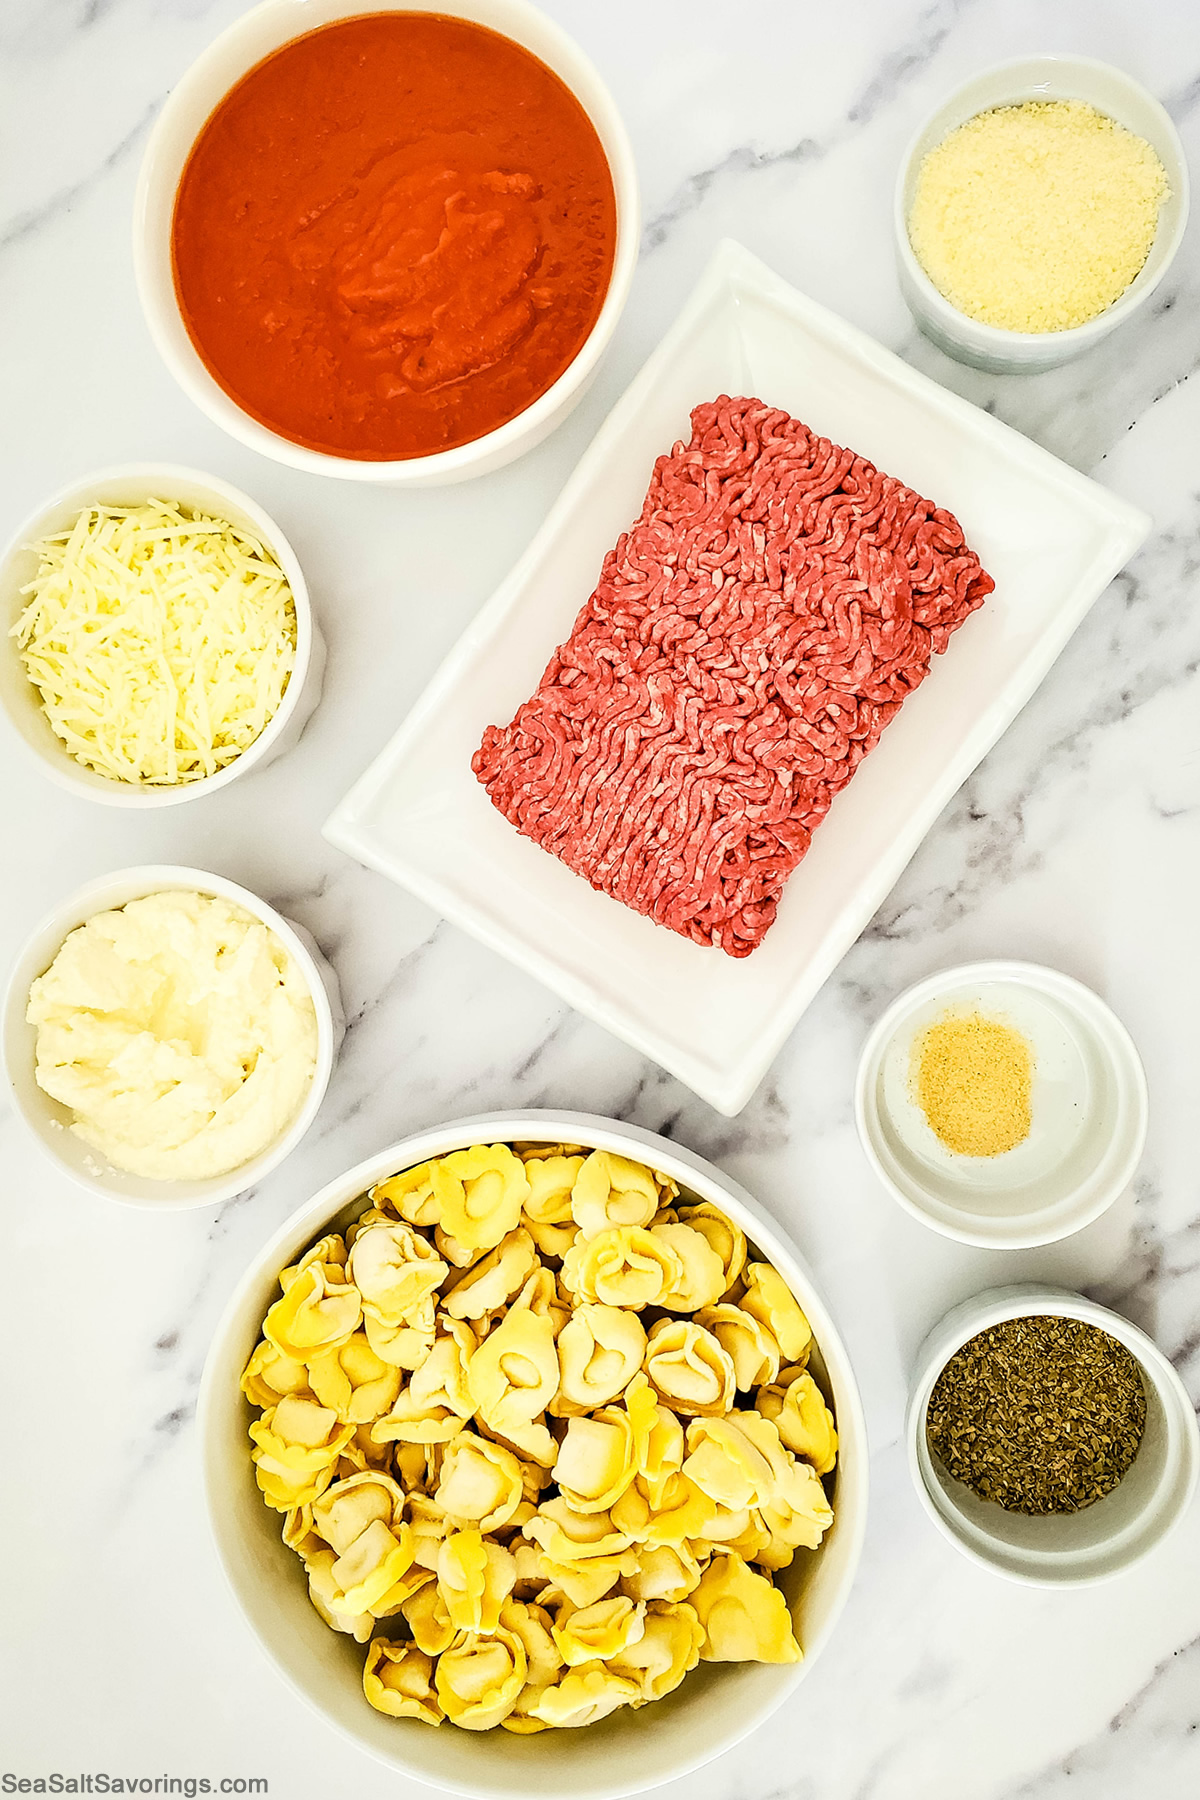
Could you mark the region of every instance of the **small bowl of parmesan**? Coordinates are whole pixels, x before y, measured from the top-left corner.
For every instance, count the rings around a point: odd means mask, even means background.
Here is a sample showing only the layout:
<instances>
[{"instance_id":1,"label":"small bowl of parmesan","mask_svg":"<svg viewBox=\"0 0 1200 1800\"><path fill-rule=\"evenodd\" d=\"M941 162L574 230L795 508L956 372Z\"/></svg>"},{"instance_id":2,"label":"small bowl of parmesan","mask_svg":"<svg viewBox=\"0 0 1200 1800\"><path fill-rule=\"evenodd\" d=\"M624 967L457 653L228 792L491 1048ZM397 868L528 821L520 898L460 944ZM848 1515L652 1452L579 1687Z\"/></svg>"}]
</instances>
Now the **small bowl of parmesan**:
<instances>
[{"instance_id":1,"label":"small bowl of parmesan","mask_svg":"<svg viewBox=\"0 0 1200 1800\"><path fill-rule=\"evenodd\" d=\"M51 780L88 799L117 807L161 807L200 797L278 756L296 741L319 699L325 654L297 558L278 527L249 497L213 476L162 464L115 468L73 482L23 523L0 560L0 609L7 650L0 658L0 702L19 735Z\"/></svg>"},{"instance_id":2,"label":"small bowl of parmesan","mask_svg":"<svg viewBox=\"0 0 1200 1800\"><path fill-rule=\"evenodd\" d=\"M1164 1351L1130 1320L1075 1291L1043 1282L1026 1281L981 1292L955 1306L930 1332L916 1354L905 1427L909 1468L919 1500L941 1534L974 1563L1024 1585L1046 1588L1087 1587L1122 1574L1159 1546L1187 1518L1200 1473L1200 1433L1188 1389Z\"/></svg>"},{"instance_id":3,"label":"small bowl of parmesan","mask_svg":"<svg viewBox=\"0 0 1200 1800\"><path fill-rule=\"evenodd\" d=\"M955 92L919 130L902 160L895 193L894 218L900 285L922 332L954 359L997 373L1034 372L1061 364L1091 348L1146 304L1170 267L1186 226L1189 190L1187 164L1177 132L1161 104L1122 70L1087 58L1046 55L1013 61L981 73Z\"/></svg>"},{"instance_id":4,"label":"small bowl of parmesan","mask_svg":"<svg viewBox=\"0 0 1200 1800\"><path fill-rule=\"evenodd\" d=\"M250 891L217 874L188 867L158 865L121 870L94 880L65 900L36 928L15 961L0 1016L4 1074L16 1111L61 1172L92 1192L134 1206L170 1211L219 1204L257 1184L292 1151L316 1119L345 1029L337 977L310 934Z\"/></svg>"}]
</instances>

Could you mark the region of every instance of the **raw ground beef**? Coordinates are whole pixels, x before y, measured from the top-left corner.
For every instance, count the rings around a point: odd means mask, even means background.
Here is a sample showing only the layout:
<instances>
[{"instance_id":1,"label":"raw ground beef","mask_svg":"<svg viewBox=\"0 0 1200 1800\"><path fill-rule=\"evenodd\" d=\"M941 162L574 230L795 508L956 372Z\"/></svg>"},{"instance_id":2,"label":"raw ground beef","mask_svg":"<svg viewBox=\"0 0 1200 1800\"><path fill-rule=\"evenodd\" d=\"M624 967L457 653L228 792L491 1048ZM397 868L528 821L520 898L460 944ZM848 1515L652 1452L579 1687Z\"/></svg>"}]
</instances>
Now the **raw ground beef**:
<instances>
[{"instance_id":1,"label":"raw ground beef","mask_svg":"<svg viewBox=\"0 0 1200 1800\"><path fill-rule=\"evenodd\" d=\"M774 919L782 889L832 802L953 633L994 587L952 515L761 400L723 396L693 410L691 439L658 459L640 517L605 559L599 582L530 698L507 727L488 727L471 765L497 808L522 832L599 889L674 931L740 958L755 949Z\"/></svg>"}]
</instances>

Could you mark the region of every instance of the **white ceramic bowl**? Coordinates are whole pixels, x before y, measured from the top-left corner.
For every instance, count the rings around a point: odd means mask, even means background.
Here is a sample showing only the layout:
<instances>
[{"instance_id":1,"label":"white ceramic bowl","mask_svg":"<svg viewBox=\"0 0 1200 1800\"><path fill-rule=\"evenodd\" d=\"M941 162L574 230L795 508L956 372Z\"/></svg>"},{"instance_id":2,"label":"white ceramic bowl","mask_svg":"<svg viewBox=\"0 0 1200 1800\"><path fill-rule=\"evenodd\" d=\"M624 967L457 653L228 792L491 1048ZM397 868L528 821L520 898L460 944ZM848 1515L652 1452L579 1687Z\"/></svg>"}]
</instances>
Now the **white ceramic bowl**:
<instances>
[{"instance_id":1,"label":"white ceramic bowl","mask_svg":"<svg viewBox=\"0 0 1200 1800\"><path fill-rule=\"evenodd\" d=\"M636 167L630 142L612 97L590 60L561 28L526 0L440 0L434 9L401 4L399 0L265 0L226 28L174 87L159 115L144 156L135 200L133 238L135 277L150 332L165 362L186 393L213 421L249 447L276 460L307 471L377 483L416 487L445 485L503 467L540 442L567 416L589 386L628 299L638 252L640 213ZM292 39L335 21L375 12L432 10L486 26L525 47L561 78L587 112L608 159L616 196L617 240L609 289L592 331L567 369L535 402L506 424L463 446L426 456L382 462L307 449L253 419L216 383L192 343L177 304L172 265L171 234L175 193L196 137L227 92L260 61Z\"/></svg>"},{"instance_id":2,"label":"white ceramic bowl","mask_svg":"<svg viewBox=\"0 0 1200 1800\"><path fill-rule=\"evenodd\" d=\"M909 1466L920 1500L938 1528L963 1554L1009 1578L1035 1586L1090 1585L1122 1573L1157 1546L1177 1524L1191 1502L1200 1469L1200 1433L1190 1398L1172 1364L1147 1335L1121 1315L1066 1289L1040 1283L989 1290L957 1306L936 1326L920 1349L906 1419ZM1007 1511L948 1477L929 1450L925 1428L926 1411L935 1383L949 1359L972 1337L1006 1320L1042 1314L1079 1319L1096 1326L1121 1342L1139 1362L1147 1399L1146 1427L1136 1460L1120 1484L1105 1498L1074 1514L1029 1516Z\"/></svg>"},{"instance_id":3,"label":"white ceramic bowl","mask_svg":"<svg viewBox=\"0 0 1200 1800\"><path fill-rule=\"evenodd\" d=\"M683 1775L736 1744L794 1691L829 1637L853 1581L865 1528L868 1478L865 1427L856 1383L838 1332L803 1262L770 1217L742 1188L697 1156L644 1130L591 1116L532 1111L464 1119L419 1133L369 1159L328 1185L277 1232L247 1271L218 1326L204 1372L197 1411L210 1518L220 1557L238 1602L276 1667L311 1707L363 1749L407 1776L477 1800L569 1795L575 1800L610 1800ZM280 1540L279 1517L264 1505L253 1478L246 1428L254 1414L239 1390L239 1378L277 1289L278 1274L310 1241L356 1216L368 1187L397 1171L473 1143L511 1141L578 1142L646 1161L733 1218L785 1277L810 1319L818 1348L811 1366L832 1397L840 1440L834 1499L835 1523L818 1553L802 1552L782 1580L806 1655L799 1665L701 1665L669 1699L636 1713L623 1710L595 1727L518 1736L499 1730L481 1734L384 1717L370 1708L361 1691L363 1648L326 1627L310 1605L301 1564Z\"/></svg>"},{"instance_id":4,"label":"white ceramic bowl","mask_svg":"<svg viewBox=\"0 0 1200 1800\"><path fill-rule=\"evenodd\" d=\"M900 995L875 1026L862 1052L856 1086L856 1119L861 1143L880 1180L907 1211L945 1236L983 1247L1013 1249L1054 1242L1094 1221L1130 1183L1144 1148L1148 1110L1145 1075L1136 1048L1123 1025L1093 991L1056 970L1019 962L982 962L939 972ZM1033 1123L1028 1139L1005 1154L982 1159L954 1154L940 1143L910 1092L911 1055L921 1033L947 1010L1000 1017L1020 1030L1034 1050Z\"/></svg>"},{"instance_id":5,"label":"white ceramic bowl","mask_svg":"<svg viewBox=\"0 0 1200 1800\"><path fill-rule=\"evenodd\" d=\"M103 1197L160 1211L217 1205L250 1188L281 1163L303 1138L321 1106L345 1028L336 975L305 928L289 921L252 892L223 877L205 871L173 865L128 868L94 880L65 900L42 922L19 953L9 979L0 1016L4 1073L16 1110L52 1160L76 1183ZM305 976L316 1013L318 1036L316 1065L309 1091L302 1107L266 1151L229 1174L198 1181L151 1181L111 1167L90 1146L68 1129L74 1115L37 1086L35 1071L36 1030L24 1018L32 982L48 968L69 933L96 914L151 894L179 889L221 896L260 920L281 939Z\"/></svg>"},{"instance_id":6,"label":"white ceramic bowl","mask_svg":"<svg viewBox=\"0 0 1200 1800\"><path fill-rule=\"evenodd\" d=\"M20 525L0 560L0 703L13 726L50 780L84 798L113 806L150 809L179 804L215 792L254 767L263 767L295 744L320 698L326 646L313 620L306 583L294 551L273 520L244 493L213 476L170 465L145 464L118 467L81 478L58 492ZM297 637L295 664L279 708L255 742L223 769L201 780L170 787L143 787L110 779L76 761L51 728L10 633L25 604L20 590L37 576L37 559L30 547L40 539L70 526L85 507L99 504L140 505L152 497L212 513L253 534L271 551L287 578L294 599Z\"/></svg>"},{"instance_id":7,"label":"white ceramic bowl","mask_svg":"<svg viewBox=\"0 0 1200 1800\"><path fill-rule=\"evenodd\" d=\"M1147 90L1122 70L1092 59L1058 54L1013 60L983 72L953 93L915 135L900 165L894 201L894 225L900 286L921 330L945 352L960 361L998 373L1027 373L1056 366L1086 351L1144 306L1167 272L1183 235L1189 208L1189 178L1185 154L1176 129L1162 106ZM1146 263L1124 293L1100 315L1076 327L1051 333L1023 333L992 326L972 319L953 306L928 277L912 249L907 226L922 158L952 131L980 112L1033 99L1073 99L1087 102L1148 142L1162 161L1170 186L1170 196L1161 211L1157 233Z\"/></svg>"}]
</instances>

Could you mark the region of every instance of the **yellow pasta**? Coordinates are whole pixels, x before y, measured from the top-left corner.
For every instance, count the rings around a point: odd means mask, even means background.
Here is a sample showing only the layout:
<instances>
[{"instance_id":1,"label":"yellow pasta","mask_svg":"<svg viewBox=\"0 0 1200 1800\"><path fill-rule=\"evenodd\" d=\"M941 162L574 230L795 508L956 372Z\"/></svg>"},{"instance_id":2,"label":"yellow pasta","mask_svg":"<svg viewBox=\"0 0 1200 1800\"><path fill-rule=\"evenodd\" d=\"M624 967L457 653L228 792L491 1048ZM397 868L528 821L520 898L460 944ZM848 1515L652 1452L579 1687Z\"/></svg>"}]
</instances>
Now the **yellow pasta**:
<instances>
[{"instance_id":1,"label":"yellow pasta","mask_svg":"<svg viewBox=\"0 0 1200 1800\"><path fill-rule=\"evenodd\" d=\"M507 1145L481 1146L446 1156L433 1165L433 1191L440 1209L440 1228L456 1241L471 1250L491 1249L516 1227L531 1188L523 1165Z\"/></svg>"},{"instance_id":2,"label":"yellow pasta","mask_svg":"<svg viewBox=\"0 0 1200 1800\"><path fill-rule=\"evenodd\" d=\"M721 1259L725 1277L722 1297L727 1294L741 1276L747 1259L747 1245L744 1233L711 1202L703 1202L681 1210L679 1214L680 1221L699 1231Z\"/></svg>"},{"instance_id":3,"label":"yellow pasta","mask_svg":"<svg viewBox=\"0 0 1200 1800\"><path fill-rule=\"evenodd\" d=\"M644 1167L610 1152L594 1151L583 1163L574 1182L571 1198L571 1212L585 1239L590 1239L611 1228L646 1226L652 1221L659 1207L659 1192L652 1173Z\"/></svg>"},{"instance_id":4,"label":"yellow pasta","mask_svg":"<svg viewBox=\"0 0 1200 1800\"><path fill-rule=\"evenodd\" d=\"M573 1667L596 1660L607 1661L620 1655L643 1635L646 1605L622 1595L596 1602L584 1608L564 1607L552 1629L553 1640L564 1663Z\"/></svg>"},{"instance_id":5,"label":"yellow pasta","mask_svg":"<svg viewBox=\"0 0 1200 1800\"><path fill-rule=\"evenodd\" d=\"M347 1261L347 1274L360 1291L364 1314L392 1327L407 1325L416 1330L433 1331L434 1322L434 1296L448 1273L448 1268L425 1238L415 1229L401 1223L379 1223L357 1235Z\"/></svg>"},{"instance_id":6,"label":"yellow pasta","mask_svg":"<svg viewBox=\"0 0 1200 1800\"><path fill-rule=\"evenodd\" d=\"M837 1437L833 1416L812 1376L803 1370L791 1369L780 1374L778 1385L761 1388L757 1397L757 1407L763 1416L774 1421L785 1445L797 1456L811 1463L817 1475L822 1476L832 1471L836 1461Z\"/></svg>"},{"instance_id":7,"label":"yellow pasta","mask_svg":"<svg viewBox=\"0 0 1200 1800\"><path fill-rule=\"evenodd\" d=\"M675 1252L681 1264L681 1274L663 1294L659 1303L671 1312L694 1313L720 1299L726 1288L725 1267L720 1256L711 1246L705 1235L686 1224L676 1222L652 1225L652 1235Z\"/></svg>"},{"instance_id":8,"label":"yellow pasta","mask_svg":"<svg viewBox=\"0 0 1200 1800\"><path fill-rule=\"evenodd\" d=\"M618 1398L641 1367L646 1347L646 1332L637 1315L618 1307L584 1303L573 1309L559 1336L557 1346L560 1371L557 1401L551 1403L551 1410L564 1415L587 1411Z\"/></svg>"},{"instance_id":9,"label":"yellow pasta","mask_svg":"<svg viewBox=\"0 0 1200 1800\"><path fill-rule=\"evenodd\" d=\"M433 1725L441 1723L443 1713L433 1686L433 1659L411 1644L393 1643L381 1638L371 1644L364 1669L363 1687L366 1698L377 1710L394 1717L416 1718Z\"/></svg>"},{"instance_id":10,"label":"yellow pasta","mask_svg":"<svg viewBox=\"0 0 1200 1800\"><path fill-rule=\"evenodd\" d=\"M373 1351L365 1332L355 1331L343 1344L310 1359L307 1377L318 1400L335 1412L339 1420L357 1425L371 1423L392 1406L399 1394L401 1379L400 1369L382 1359Z\"/></svg>"},{"instance_id":11,"label":"yellow pasta","mask_svg":"<svg viewBox=\"0 0 1200 1800\"><path fill-rule=\"evenodd\" d=\"M301 1393L309 1387L309 1372L304 1363L286 1356L264 1338L252 1354L241 1379L242 1391L252 1403L264 1409L274 1406L286 1393Z\"/></svg>"},{"instance_id":12,"label":"yellow pasta","mask_svg":"<svg viewBox=\"0 0 1200 1800\"><path fill-rule=\"evenodd\" d=\"M339 1555L343 1554L372 1523L379 1522L390 1528L403 1527L405 1493L393 1478L385 1473L370 1471L355 1474L336 1483L307 1508L311 1531Z\"/></svg>"},{"instance_id":13,"label":"yellow pasta","mask_svg":"<svg viewBox=\"0 0 1200 1800\"><path fill-rule=\"evenodd\" d=\"M346 1283L339 1265L318 1262L311 1265L286 1286L282 1296L270 1309L263 1323L264 1336L283 1358L306 1363L310 1356L342 1345L358 1327L362 1318L361 1294L357 1288Z\"/></svg>"},{"instance_id":14,"label":"yellow pasta","mask_svg":"<svg viewBox=\"0 0 1200 1800\"><path fill-rule=\"evenodd\" d=\"M578 1240L563 1259L562 1279L573 1295L582 1300L639 1310L647 1306L663 1304L663 1299L684 1277L683 1265L674 1248L644 1228L620 1226L603 1230L591 1238Z\"/></svg>"},{"instance_id":15,"label":"yellow pasta","mask_svg":"<svg viewBox=\"0 0 1200 1800\"><path fill-rule=\"evenodd\" d=\"M438 1555L437 1582L445 1612L454 1630L488 1634L498 1629L502 1607L515 1586L516 1566L512 1553L492 1539L485 1539L478 1529L469 1528L451 1534L444 1539Z\"/></svg>"},{"instance_id":16,"label":"yellow pasta","mask_svg":"<svg viewBox=\"0 0 1200 1800\"><path fill-rule=\"evenodd\" d=\"M791 1620L783 1594L764 1576L757 1573L736 1554L715 1556L689 1600L706 1635L700 1654L704 1660L733 1661L795 1662L802 1654L793 1634Z\"/></svg>"},{"instance_id":17,"label":"yellow pasta","mask_svg":"<svg viewBox=\"0 0 1200 1800\"><path fill-rule=\"evenodd\" d=\"M696 1314L695 1322L714 1336L729 1356L734 1368L735 1385L738 1391L747 1392L774 1382L779 1372L780 1350L775 1338L760 1320L740 1306L730 1303L723 1303L704 1308Z\"/></svg>"},{"instance_id":18,"label":"yellow pasta","mask_svg":"<svg viewBox=\"0 0 1200 1800\"><path fill-rule=\"evenodd\" d=\"M554 1639L551 1615L540 1605L511 1601L502 1608L500 1622L520 1640L525 1650L527 1662L526 1681L511 1711L501 1723L511 1731L528 1734L547 1728L547 1722L534 1716L533 1710L556 1681L564 1662Z\"/></svg>"},{"instance_id":19,"label":"yellow pasta","mask_svg":"<svg viewBox=\"0 0 1200 1800\"><path fill-rule=\"evenodd\" d=\"M713 1334L690 1320L659 1320L649 1334L645 1364L645 1371L667 1407L684 1417L705 1414L720 1416L730 1409L737 1388L732 1360Z\"/></svg>"},{"instance_id":20,"label":"yellow pasta","mask_svg":"<svg viewBox=\"0 0 1200 1800\"><path fill-rule=\"evenodd\" d=\"M802 1654L776 1573L821 1542L834 1517L826 1485L837 1464L836 1420L809 1363L812 1330L785 1281L714 1204L693 1199L656 1171L612 1152L529 1143L477 1145L399 1172L374 1187L344 1234L328 1233L285 1269L240 1383L251 1408L251 1460L265 1503L283 1516L282 1541L301 1560L312 1605L329 1628L364 1645L363 1694L387 1717L521 1734L588 1727L624 1705L635 1709L666 1698L700 1662L795 1661Z\"/></svg>"},{"instance_id":21,"label":"yellow pasta","mask_svg":"<svg viewBox=\"0 0 1200 1800\"><path fill-rule=\"evenodd\" d=\"M526 1306L512 1307L471 1355L466 1380L480 1418L497 1432L510 1437L537 1422L553 1399L559 1387L559 1366L553 1322L549 1314L539 1314Z\"/></svg>"},{"instance_id":22,"label":"yellow pasta","mask_svg":"<svg viewBox=\"0 0 1200 1800\"><path fill-rule=\"evenodd\" d=\"M636 1470L632 1425L626 1412L618 1408L608 1408L593 1415L569 1420L551 1473L564 1499L577 1511L587 1513L608 1511L632 1483Z\"/></svg>"},{"instance_id":23,"label":"yellow pasta","mask_svg":"<svg viewBox=\"0 0 1200 1800\"><path fill-rule=\"evenodd\" d=\"M447 1717L464 1728L484 1731L501 1723L511 1712L525 1684L528 1662L522 1638L500 1626L490 1635L466 1635L437 1659L435 1678L438 1697Z\"/></svg>"},{"instance_id":24,"label":"yellow pasta","mask_svg":"<svg viewBox=\"0 0 1200 1800\"><path fill-rule=\"evenodd\" d=\"M745 1290L740 1302L742 1309L757 1319L774 1337L784 1358L791 1364L808 1355L812 1334L808 1322L782 1276L768 1263L747 1264L744 1276Z\"/></svg>"},{"instance_id":25,"label":"yellow pasta","mask_svg":"<svg viewBox=\"0 0 1200 1800\"><path fill-rule=\"evenodd\" d=\"M647 1607L640 1634L609 1661L614 1674L639 1683L640 1697L629 1702L635 1707L661 1699L674 1690L699 1661L705 1634L694 1609L688 1605L655 1600Z\"/></svg>"}]
</instances>

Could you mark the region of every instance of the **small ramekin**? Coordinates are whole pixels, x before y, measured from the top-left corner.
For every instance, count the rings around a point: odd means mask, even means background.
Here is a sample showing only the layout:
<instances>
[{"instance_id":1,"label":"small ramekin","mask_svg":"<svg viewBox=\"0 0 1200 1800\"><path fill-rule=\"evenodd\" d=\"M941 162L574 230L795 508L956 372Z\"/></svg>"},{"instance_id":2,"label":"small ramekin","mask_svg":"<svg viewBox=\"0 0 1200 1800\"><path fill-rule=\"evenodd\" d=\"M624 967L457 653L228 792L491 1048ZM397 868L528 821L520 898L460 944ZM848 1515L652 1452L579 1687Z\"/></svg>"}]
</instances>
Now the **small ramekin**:
<instances>
[{"instance_id":1,"label":"small ramekin","mask_svg":"<svg viewBox=\"0 0 1200 1800\"><path fill-rule=\"evenodd\" d=\"M65 900L40 924L19 953L8 983L0 1016L4 1072L17 1112L49 1157L73 1181L102 1197L163 1212L218 1205L253 1186L283 1162L304 1136L322 1104L345 1028L337 976L305 928L288 920L252 892L219 875L187 867L164 865L124 869L92 881ZM227 1174L199 1181L152 1181L113 1168L69 1128L73 1114L38 1087L35 1070L36 1032L25 1018L31 983L48 968L70 932L98 913L155 893L184 890L222 897L259 919L283 942L305 977L316 1014L318 1036L316 1066L304 1104L271 1145L256 1158Z\"/></svg>"},{"instance_id":2,"label":"small ramekin","mask_svg":"<svg viewBox=\"0 0 1200 1800\"><path fill-rule=\"evenodd\" d=\"M1162 106L1143 86L1121 70L1094 59L1060 55L1016 59L984 71L955 91L916 133L900 163L894 202L894 226L900 286L922 332L947 354L964 363L998 373L1032 373L1061 364L1086 351L1143 308L1167 272L1183 236L1189 209L1189 178L1186 158L1176 129ZM1146 263L1124 293L1100 315L1078 326L1057 332L1027 333L1007 330L974 320L955 307L931 281L914 253L907 228L921 162L951 131L983 111L1027 101L1077 99L1087 102L1148 142L1163 162L1171 194L1160 215L1157 233Z\"/></svg>"},{"instance_id":3,"label":"small ramekin","mask_svg":"<svg viewBox=\"0 0 1200 1800\"><path fill-rule=\"evenodd\" d=\"M996 960L942 970L902 993L880 1018L864 1046L857 1075L855 1109L860 1142L880 1181L910 1214L948 1238L985 1248L1016 1249L1056 1242L1093 1222L1128 1188L1144 1149L1148 1118L1147 1082L1137 1050L1124 1026L1092 990L1058 971L1034 964ZM938 1142L908 1090L911 1051L920 1035L943 1012L975 1011L1009 1020L1034 1046L1033 1128L1025 1142L1000 1157L957 1157Z\"/></svg>"},{"instance_id":4,"label":"small ramekin","mask_svg":"<svg viewBox=\"0 0 1200 1800\"><path fill-rule=\"evenodd\" d=\"M221 428L262 455L307 472L392 486L427 487L446 485L499 469L531 449L562 422L584 394L613 335L629 295L639 250L640 206L634 153L616 105L590 59L558 25L525 0L440 0L434 11L485 26L531 51L565 83L588 114L608 159L616 196L617 240L609 288L593 329L566 370L537 400L510 421L470 443L431 455L380 462L311 450L270 429L246 413L213 378L192 342L178 307L172 266L171 237L175 197L190 151L203 126L229 90L263 59L298 36L334 22L375 12L431 10L393 0L263 0L216 38L173 89L159 115L144 156L135 200L133 235L135 280L151 336L173 376L196 405Z\"/></svg>"},{"instance_id":5,"label":"small ramekin","mask_svg":"<svg viewBox=\"0 0 1200 1800\"><path fill-rule=\"evenodd\" d=\"M1016 1581L1037 1587L1090 1586L1122 1573L1159 1545L1175 1527L1190 1504L1200 1471L1200 1432L1188 1393L1170 1361L1146 1334L1122 1316L1070 1290L1035 1283L992 1289L958 1305L933 1329L919 1350L905 1423L909 1467L920 1501L943 1535L972 1560ZM926 1412L936 1381L952 1356L974 1336L1004 1321L1033 1315L1049 1315L1082 1320L1103 1330L1123 1344L1139 1362L1147 1399L1146 1425L1139 1453L1126 1476L1108 1496L1077 1513L1039 1516L1020 1515L983 1500L942 1471L926 1439Z\"/></svg>"},{"instance_id":6,"label":"small ramekin","mask_svg":"<svg viewBox=\"0 0 1200 1800\"><path fill-rule=\"evenodd\" d=\"M0 560L0 706L46 775L62 787L86 799L117 807L151 809L180 804L215 792L256 767L261 768L295 745L320 698L326 652L324 642L314 622L305 579L294 551L274 521L244 493L212 475L170 465L146 464L117 467L83 477L59 491L21 524ZM279 707L258 738L233 761L211 776L169 787L143 786L111 779L77 762L50 726L10 631L26 604L20 590L36 577L38 563L31 547L42 538L71 526L83 508L100 504L132 507L153 498L214 514L257 537L274 556L289 582L295 606L297 640L294 666Z\"/></svg>"}]
</instances>

